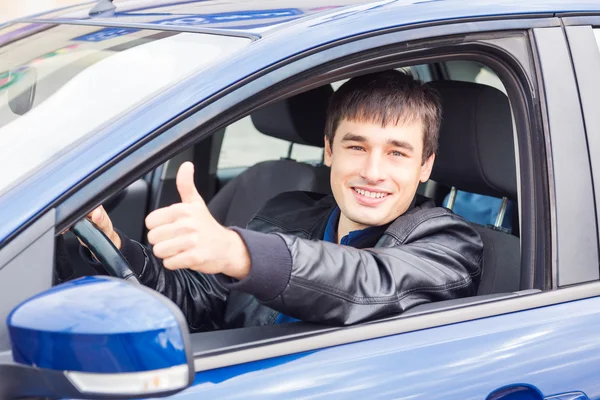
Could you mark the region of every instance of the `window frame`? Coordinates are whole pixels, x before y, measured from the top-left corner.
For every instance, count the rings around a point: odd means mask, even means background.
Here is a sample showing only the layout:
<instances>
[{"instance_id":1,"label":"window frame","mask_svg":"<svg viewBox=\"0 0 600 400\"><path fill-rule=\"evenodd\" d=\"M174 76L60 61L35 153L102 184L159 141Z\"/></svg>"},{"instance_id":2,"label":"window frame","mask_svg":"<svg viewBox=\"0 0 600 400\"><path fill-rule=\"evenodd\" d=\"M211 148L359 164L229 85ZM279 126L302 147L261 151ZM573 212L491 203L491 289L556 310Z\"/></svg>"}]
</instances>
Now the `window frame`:
<instances>
[{"instance_id":1,"label":"window frame","mask_svg":"<svg viewBox=\"0 0 600 400\"><path fill-rule=\"evenodd\" d=\"M523 57L522 50L512 48L512 52L505 52L502 41L508 35L505 31L513 32L532 28L558 26L556 18L531 19L480 22L405 29L383 34L369 35L328 47L319 52L299 56L261 74L247 79L215 101L211 99L198 105L196 112L157 132L95 173L83 182L81 189L75 189L54 204L56 211L57 232L61 231L116 191L124 188L144 173L170 158L180 150L267 103L309 88L306 84L309 78L313 87L328 81L368 69L381 69L390 64L398 65L397 56L389 55L395 48L404 63L414 63L416 59L410 56L419 53L419 60L430 60L440 56L464 58L466 52L479 61L478 47L465 42L486 36L484 49L500 59L491 58L500 70L494 70L505 78L517 80L526 87L508 89L513 91L528 90L529 94L522 98L520 93L512 100L522 102L513 108L517 122L526 125L519 128L519 149L522 173L521 186L532 185L521 191L522 213L529 216L524 221L522 234L542 238L544 243L534 242L535 247L530 244L522 258L522 266L529 262L533 266L523 272L529 286L545 288L545 265L555 265L556 261L550 257L546 246L551 239L544 232L545 227L556 229L548 217L553 190L549 181L543 151L534 152L527 136L537 134L536 141L545 141L549 133L548 127L540 120L543 113L537 100L539 81L529 56L525 54L525 64L519 63L519 57ZM207 367L208 356L213 357L212 367L229 365L336 345L508 313L600 295L600 283L594 283L565 289L533 294L523 293L511 298L465 306L464 304L442 312L431 311L422 315L404 315L383 321L377 321L346 328L318 328L316 333L310 329L267 340L262 339L229 349L217 348L210 354L204 352L197 368ZM335 69L333 63L324 64L324 59L348 63L353 56L357 58L347 70ZM434 45L441 42L452 43L454 53L446 51L440 54ZM380 58L364 59L366 53L385 48L387 53ZM533 39L527 30L523 40L531 45ZM330 71L315 75L325 64ZM521 65L515 70L502 68L514 64ZM227 331L219 332L220 337L228 337ZM223 115L222 109L228 109L227 115ZM275 327L263 327L259 329L275 329ZM269 98L264 97L268 88ZM310 325L301 322L298 326ZM252 328L234 331L247 331ZM540 217L544 220L535 222Z\"/></svg>"}]
</instances>

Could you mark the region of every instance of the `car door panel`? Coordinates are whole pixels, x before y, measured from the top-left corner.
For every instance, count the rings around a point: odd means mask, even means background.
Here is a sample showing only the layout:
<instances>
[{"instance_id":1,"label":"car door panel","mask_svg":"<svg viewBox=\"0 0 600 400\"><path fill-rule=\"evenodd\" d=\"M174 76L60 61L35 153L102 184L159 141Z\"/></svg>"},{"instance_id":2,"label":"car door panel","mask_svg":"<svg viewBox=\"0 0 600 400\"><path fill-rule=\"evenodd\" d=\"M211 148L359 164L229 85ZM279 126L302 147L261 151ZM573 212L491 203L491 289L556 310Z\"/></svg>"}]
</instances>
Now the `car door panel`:
<instances>
[{"instance_id":1,"label":"car door panel","mask_svg":"<svg viewBox=\"0 0 600 400\"><path fill-rule=\"evenodd\" d=\"M600 318L600 297L583 300L423 330L238 365L196 373L194 386L173 397L182 400L202 398L236 399L327 398L353 398L386 399L390 398L459 399L483 399L500 388L526 385L535 389L544 396L566 396L571 392L581 392L592 398L600 398L600 337L594 328Z\"/></svg>"}]
</instances>

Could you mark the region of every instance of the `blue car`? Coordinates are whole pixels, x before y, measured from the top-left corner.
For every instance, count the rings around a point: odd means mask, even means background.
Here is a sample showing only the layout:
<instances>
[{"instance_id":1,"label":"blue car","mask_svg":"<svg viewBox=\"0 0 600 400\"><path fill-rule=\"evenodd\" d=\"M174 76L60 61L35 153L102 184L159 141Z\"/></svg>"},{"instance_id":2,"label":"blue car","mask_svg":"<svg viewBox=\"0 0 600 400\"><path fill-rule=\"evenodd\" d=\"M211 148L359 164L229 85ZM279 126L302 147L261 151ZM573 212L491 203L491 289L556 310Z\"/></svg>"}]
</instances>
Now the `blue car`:
<instances>
[{"instance_id":1,"label":"blue car","mask_svg":"<svg viewBox=\"0 0 600 400\"><path fill-rule=\"evenodd\" d=\"M101 0L26 18L0 25L0 399L113 399L166 397L179 400L204 399L542 399L565 400L600 399L600 209L600 3L596 0L417 0L189 1L151 0L115 1ZM244 226L269 198L291 189L329 193L329 171L323 164L324 115L329 97L348 77L385 69L402 69L437 88L444 107L439 149L431 179L418 192L451 209L456 191L498 199L491 220L471 222L484 240L483 276L476 296L419 305L404 313L352 326L329 326L303 322L208 332L193 332L174 303L157 293L127 280L124 258L84 216L102 203L117 227L133 239L146 244L144 217L153 210L179 201L174 174L184 161L194 161L196 185L216 219L225 226ZM87 264L66 272L57 267L77 258L80 240L86 242L103 265L97 269Z\"/></svg>"}]
</instances>

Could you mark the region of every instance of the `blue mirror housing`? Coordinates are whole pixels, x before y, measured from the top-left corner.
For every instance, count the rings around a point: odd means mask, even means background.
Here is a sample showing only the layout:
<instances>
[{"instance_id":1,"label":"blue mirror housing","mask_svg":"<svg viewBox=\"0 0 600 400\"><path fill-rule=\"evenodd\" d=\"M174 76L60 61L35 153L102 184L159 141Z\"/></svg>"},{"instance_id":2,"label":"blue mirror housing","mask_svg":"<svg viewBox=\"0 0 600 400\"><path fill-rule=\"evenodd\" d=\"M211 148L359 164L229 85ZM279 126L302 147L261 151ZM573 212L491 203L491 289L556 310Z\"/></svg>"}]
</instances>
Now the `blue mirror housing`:
<instances>
[{"instance_id":1,"label":"blue mirror housing","mask_svg":"<svg viewBox=\"0 0 600 400\"><path fill-rule=\"evenodd\" d=\"M97 276L82 278L59 285L22 303L12 311L7 320L12 347L13 358L16 364L49 371L61 371L75 389L85 398L96 396L119 397L134 397L154 395L163 395L181 390L193 382L194 372L189 333L184 316L175 304L160 294L144 287L111 277Z\"/></svg>"}]
</instances>

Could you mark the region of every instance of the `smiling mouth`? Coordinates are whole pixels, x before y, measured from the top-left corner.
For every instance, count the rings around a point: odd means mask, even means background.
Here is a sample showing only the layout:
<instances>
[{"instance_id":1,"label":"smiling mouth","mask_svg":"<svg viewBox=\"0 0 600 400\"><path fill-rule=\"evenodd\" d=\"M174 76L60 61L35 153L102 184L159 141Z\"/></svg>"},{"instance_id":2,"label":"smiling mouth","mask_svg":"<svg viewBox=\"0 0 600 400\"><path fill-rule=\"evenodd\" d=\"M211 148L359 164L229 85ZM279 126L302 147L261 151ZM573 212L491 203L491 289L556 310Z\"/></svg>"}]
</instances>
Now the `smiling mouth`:
<instances>
[{"instance_id":1,"label":"smiling mouth","mask_svg":"<svg viewBox=\"0 0 600 400\"><path fill-rule=\"evenodd\" d=\"M352 188L355 192L367 198L376 199L381 199L389 195L389 193L385 192L369 191L357 188Z\"/></svg>"}]
</instances>

